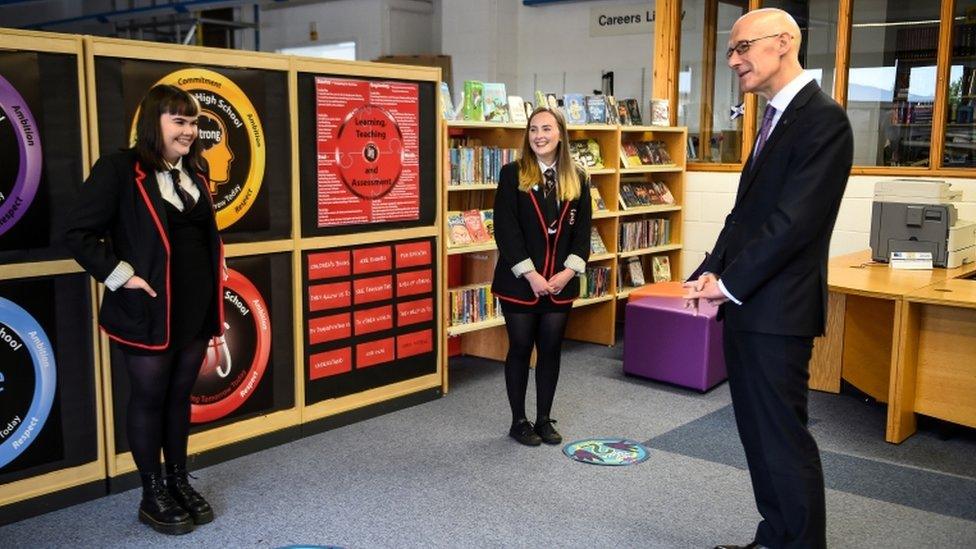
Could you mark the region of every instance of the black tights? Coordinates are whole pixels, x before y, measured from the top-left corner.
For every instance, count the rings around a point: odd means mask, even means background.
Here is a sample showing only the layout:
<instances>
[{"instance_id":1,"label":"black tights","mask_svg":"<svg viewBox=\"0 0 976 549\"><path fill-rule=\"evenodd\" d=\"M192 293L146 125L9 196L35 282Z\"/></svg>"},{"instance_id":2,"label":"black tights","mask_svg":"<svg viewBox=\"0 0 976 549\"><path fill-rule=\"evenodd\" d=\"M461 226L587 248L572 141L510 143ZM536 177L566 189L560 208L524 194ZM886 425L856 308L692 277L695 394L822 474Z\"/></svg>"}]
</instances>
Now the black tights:
<instances>
[{"instance_id":1,"label":"black tights","mask_svg":"<svg viewBox=\"0 0 976 549\"><path fill-rule=\"evenodd\" d=\"M537 350L536 370L537 420L548 418L551 411L559 373L561 348L564 333L568 317L568 312L546 312L544 313L505 313L505 319L509 342L509 348L505 364L506 389L513 416L513 424L526 418L525 409L525 401L529 372L529 364L533 347Z\"/></svg>"},{"instance_id":2,"label":"black tights","mask_svg":"<svg viewBox=\"0 0 976 549\"><path fill-rule=\"evenodd\" d=\"M190 395L202 363L208 340L203 338L193 340L181 349L157 355L141 355L125 354L131 389L127 412L127 432L129 444L139 472L143 474L161 474L160 451L161 446L168 470L175 466L186 466L186 461L190 419Z\"/></svg>"}]
</instances>

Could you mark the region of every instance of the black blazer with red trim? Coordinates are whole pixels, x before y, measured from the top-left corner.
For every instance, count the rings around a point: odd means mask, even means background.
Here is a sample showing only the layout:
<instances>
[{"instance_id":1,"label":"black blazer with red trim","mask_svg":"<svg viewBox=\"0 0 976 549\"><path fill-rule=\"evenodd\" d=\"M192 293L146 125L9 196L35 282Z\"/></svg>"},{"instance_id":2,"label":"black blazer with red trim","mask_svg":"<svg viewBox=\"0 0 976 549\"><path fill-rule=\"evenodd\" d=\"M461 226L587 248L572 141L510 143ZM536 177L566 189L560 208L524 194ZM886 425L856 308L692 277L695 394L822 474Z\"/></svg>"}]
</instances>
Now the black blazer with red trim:
<instances>
[{"instance_id":1,"label":"black blazer with red trim","mask_svg":"<svg viewBox=\"0 0 976 549\"><path fill-rule=\"evenodd\" d=\"M164 350L169 346L171 301L170 286L170 247L164 201L151 166L143 166L132 149L102 156L95 164L87 180L81 187L76 205L69 217L65 238L66 245L80 265L99 282L104 282L122 259L131 264L136 274L146 280L158 295L153 299L145 291L122 288L104 293L99 316L100 325L109 337L126 344L149 350ZM214 272L218 315L208 320L207 332L215 335L221 333L223 324L222 281L223 248L214 217L209 229L209 240L213 264L210 272ZM197 173L192 178L199 188L201 197L210 198L206 173Z\"/></svg>"},{"instance_id":2,"label":"black blazer with red trim","mask_svg":"<svg viewBox=\"0 0 976 549\"><path fill-rule=\"evenodd\" d=\"M530 257L538 272L548 279L564 267L564 262L570 254L575 254L585 261L589 259L592 206L588 182L581 172L581 196L577 199L560 204L559 219L554 246L550 246L541 205L543 199L541 183L529 192L519 191L518 164L513 162L502 167L494 205L494 230L499 256L494 275L492 291L499 299L532 306L541 299L533 293L530 285L524 277L515 277L511 269L515 265ZM548 296L555 303L570 303L579 296L579 278L575 276L557 296Z\"/></svg>"}]
</instances>

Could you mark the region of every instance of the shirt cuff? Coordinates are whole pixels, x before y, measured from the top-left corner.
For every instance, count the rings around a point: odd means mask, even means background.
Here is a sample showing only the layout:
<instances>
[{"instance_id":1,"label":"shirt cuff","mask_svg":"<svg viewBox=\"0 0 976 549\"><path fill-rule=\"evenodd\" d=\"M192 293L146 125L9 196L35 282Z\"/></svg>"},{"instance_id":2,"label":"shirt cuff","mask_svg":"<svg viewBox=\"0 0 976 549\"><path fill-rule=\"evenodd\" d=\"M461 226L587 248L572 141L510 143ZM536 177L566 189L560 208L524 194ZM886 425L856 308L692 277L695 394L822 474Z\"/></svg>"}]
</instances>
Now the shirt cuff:
<instances>
[{"instance_id":1,"label":"shirt cuff","mask_svg":"<svg viewBox=\"0 0 976 549\"><path fill-rule=\"evenodd\" d=\"M586 267L586 263L581 257L574 254L570 254L564 262L564 266L572 270L577 273L581 274L585 273Z\"/></svg>"},{"instance_id":2,"label":"shirt cuff","mask_svg":"<svg viewBox=\"0 0 976 549\"><path fill-rule=\"evenodd\" d=\"M535 270L534 264L530 258L526 258L526 259L514 265L511 270L516 278L522 277L523 275L527 273Z\"/></svg>"},{"instance_id":3,"label":"shirt cuff","mask_svg":"<svg viewBox=\"0 0 976 549\"><path fill-rule=\"evenodd\" d=\"M718 280L718 287L727 298L731 301L737 305L742 305L742 302L735 298L729 291L725 286L722 280Z\"/></svg>"},{"instance_id":4,"label":"shirt cuff","mask_svg":"<svg viewBox=\"0 0 976 549\"><path fill-rule=\"evenodd\" d=\"M114 291L123 286L134 274L134 270L131 265L124 261L120 261L116 268L109 275L104 282L104 284L109 290Z\"/></svg>"}]
</instances>

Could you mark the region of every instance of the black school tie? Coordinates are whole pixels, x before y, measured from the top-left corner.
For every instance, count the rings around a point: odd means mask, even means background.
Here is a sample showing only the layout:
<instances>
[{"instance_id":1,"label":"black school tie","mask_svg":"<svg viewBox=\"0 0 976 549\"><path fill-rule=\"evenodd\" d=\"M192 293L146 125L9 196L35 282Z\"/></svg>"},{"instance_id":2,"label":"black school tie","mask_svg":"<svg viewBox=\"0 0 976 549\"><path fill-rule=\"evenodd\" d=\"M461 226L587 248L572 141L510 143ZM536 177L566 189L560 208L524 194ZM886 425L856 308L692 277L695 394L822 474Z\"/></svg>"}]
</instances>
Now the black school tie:
<instances>
[{"instance_id":1,"label":"black school tie","mask_svg":"<svg viewBox=\"0 0 976 549\"><path fill-rule=\"evenodd\" d=\"M180 170L174 168L169 171L176 193L183 205L183 211L186 212L192 209L195 205L195 201L190 193L185 189L184 189L180 183Z\"/></svg>"},{"instance_id":2,"label":"black school tie","mask_svg":"<svg viewBox=\"0 0 976 549\"><path fill-rule=\"evenodd\" d=\"M556 182L555 175L555 170L552 168L547 168L544 173L544 198L548 198L549 194L555 190Z\"/></svg>"}]
</instances>

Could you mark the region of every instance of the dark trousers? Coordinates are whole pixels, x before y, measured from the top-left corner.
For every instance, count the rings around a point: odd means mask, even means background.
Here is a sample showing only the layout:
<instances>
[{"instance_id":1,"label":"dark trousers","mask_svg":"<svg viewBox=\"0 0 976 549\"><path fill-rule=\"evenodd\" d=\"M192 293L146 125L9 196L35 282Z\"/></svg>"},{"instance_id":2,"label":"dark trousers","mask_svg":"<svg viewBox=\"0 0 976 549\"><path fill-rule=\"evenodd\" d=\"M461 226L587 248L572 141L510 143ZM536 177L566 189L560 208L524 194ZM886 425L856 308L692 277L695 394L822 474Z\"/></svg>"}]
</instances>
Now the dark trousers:
<instances>
[{"instance_id":1,"label":"dark trousers","mask_svg":"<svg viewBox=\"0 0 976 549\"><path fill-rule=\"evenodd\" d=\"M812 350L812 338L776 335L736 331L725 328L724 333L724 349L734 412L740 437L746 454L757 506L763 519L758 525L755 541L764 546L774 548L826 548L824 480L818 447L808 429L808 365Z\"/></svg>"}]
</instances>

